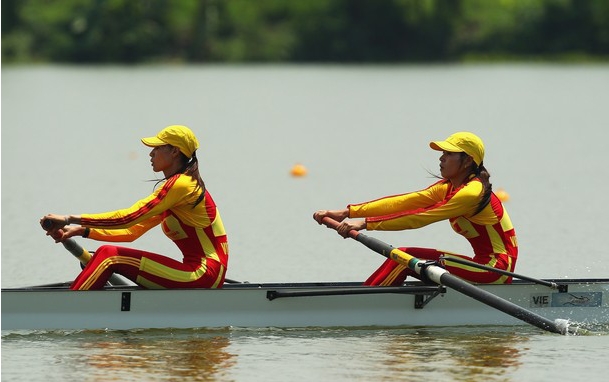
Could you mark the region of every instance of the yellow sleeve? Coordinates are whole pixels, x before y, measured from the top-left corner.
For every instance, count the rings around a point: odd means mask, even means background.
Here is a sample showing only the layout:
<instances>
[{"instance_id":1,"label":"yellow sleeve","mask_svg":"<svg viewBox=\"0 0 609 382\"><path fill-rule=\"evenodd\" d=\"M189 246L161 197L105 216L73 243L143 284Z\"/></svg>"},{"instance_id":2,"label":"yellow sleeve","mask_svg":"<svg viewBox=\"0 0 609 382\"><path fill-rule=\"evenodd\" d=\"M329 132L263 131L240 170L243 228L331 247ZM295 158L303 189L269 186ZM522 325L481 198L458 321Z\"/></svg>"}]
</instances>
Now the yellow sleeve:
<instances>
[{"instance_id":1,"label":"yellow sleeve","mask_svg":"<svg viewBox=\"0 0 609 382\"><path fill-rule=\"evenodd\" d=\"M99 241L118 242L130 242L135 240L140 237L149 230L159 224L162 220L162 215L157 215L141 223L136 224L128 228L120 229L91 229L88 238Z\"/></svg>"},{"instance_id":2,"label":"yellow sleeve","mask_svg":"<svg viewBox=\"0 0 609 382\"><path fill-rule=\"evenodd\" d=\"M368 202L357 204L351 204L348 206L350 218L376 217L398 213L405 211L413 210L430 206L444 199L449 187L447 183L440 181L424 189L419 191L397 195L390 196L377 199Z\"/></svg>"},{"instance_id":3,"label":"yellow sleeve","mask_svg":"<svg viewBox=\"0 0 609 382\"><path fill-rule=\"evenodd\" d=\"M190 196L190 183L185 175L176 175L168 180L150 196L140 200L128 208L109 212L94 214L81 214L81 225L91 228L98 228L113 229L130 228L136 224L141 223L155 216L162 214L166 210L188 203Z\"/></svg>"},{"instance_id":4,"label":"yellow sleeve","mask_svg":"<svg viewBox=\"0 0 609 382\"><path fill-rule=\"evenodd\" d=\"M450 192L448 184L436 184L425 190L416 194L417 203L402 204L402 209L394 208L383 210L379 208L378 211L384 211L384 214L368 215L366 219L366 230L395 230L416 229L440 221L463 216L469 216L475 212L482 192L482 184L478 181L471 181L454 192Z\"/></svg>"}]
</instances>

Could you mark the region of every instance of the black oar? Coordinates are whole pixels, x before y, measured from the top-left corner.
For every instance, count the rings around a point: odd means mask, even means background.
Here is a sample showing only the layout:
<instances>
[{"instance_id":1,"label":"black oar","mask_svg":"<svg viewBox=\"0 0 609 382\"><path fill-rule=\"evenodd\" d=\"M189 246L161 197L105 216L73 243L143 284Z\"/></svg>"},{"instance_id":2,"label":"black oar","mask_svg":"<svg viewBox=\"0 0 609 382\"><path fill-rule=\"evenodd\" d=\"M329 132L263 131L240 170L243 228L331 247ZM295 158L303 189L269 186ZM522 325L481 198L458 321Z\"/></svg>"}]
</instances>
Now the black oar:
<instances>
[{"instance_id":1,"label":"black oar","mask_svg":"<svg viewBox=\"0 0 609 382\"><path fill-rule=\"evenodd\" d=\"M493 272L500 274L509 276L523 280L529 281L534 283L546 286L552 289L557 289L559 290L564 289L565 285L560 285L554 282L543 280L537 279L530 277L507 271L487 266L480 264L461 258L449 256L441 256L440 260L457 263Z\"/></svg>"},{"instance_id":2,"label":"black oar","mask_svg":"<svg viewBox=\"0 0 609 382\"><path fill-rule=\"evenodd\" d=\"M85 265L89 262L92 257L91 253L78 244L74 239L70 238L62 242L63 246L81 262L81 264ZM122 286L133 285L126 281L116 274L112 274L109 280L110 284L114 286ZM52 224L47 220L43 220L43 228L50 229ZM225 283L236 284L242 282L231 279L225 279Z\"/></svg>"},{"instance_id":3,"label":"black oar","mask_svg":"<svg viewBox=\"0 0 609 382\"><path fill-rule=\"evenodd\" d=\"M447 270L435 265L429 265L423 266L424 262L407 253L395 248L384 242L361 233L355 230L350 230L349 236L372 250L405 266L437 284L446 286L521 320L544 330L555 333L563 334L567 334L567 328L510 302L477 287L451 274ZM334 229L338 227L339 223L331 218L326 217L321 221L328 227Z\"/></svg>"},{"instance_id":4,"label":"black oar","mask_svg":"<svg viewBox=\"0 0 609 382\"><path fill-rule=\"evenodd\" d=\"M78 244L74 239L70 238L62 242L63 246L79 260L81 264L86 265L92 257L91 253ZM133 285L128 282L124 280L118 275L113 273L108 280L111 285L116 286L122 286Z\"/></svg>"},{"instance_id":5,"label":"black oar","mask_svg":"<svg viewBox=\"0 0 609 382\"><path fill-rule=\"evenodd\" d=\"M85 265L89 262L92 257L91 253L78 244L73 238L69 238L61 242L63 246L74 256L79 260L81 264ZM114 286L123 286L132 285L117 275L116 274L112 274L109 279L110 284ZM45 219L42 224L43 228L47 230L51 228L52 224L50 221ZM53 238L57 239L54 235Z\"/></svg>"}]
</instances>

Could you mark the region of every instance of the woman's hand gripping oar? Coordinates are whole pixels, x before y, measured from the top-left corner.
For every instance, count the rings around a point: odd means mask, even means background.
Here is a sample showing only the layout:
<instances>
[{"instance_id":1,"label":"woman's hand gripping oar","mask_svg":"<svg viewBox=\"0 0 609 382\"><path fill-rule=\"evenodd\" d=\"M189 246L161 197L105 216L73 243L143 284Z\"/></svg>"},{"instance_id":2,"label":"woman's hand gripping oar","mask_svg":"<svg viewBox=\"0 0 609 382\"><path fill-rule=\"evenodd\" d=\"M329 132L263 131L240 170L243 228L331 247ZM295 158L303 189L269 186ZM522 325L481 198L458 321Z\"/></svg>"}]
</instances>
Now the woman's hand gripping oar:
<instances>
[{"instance_id":1,"label":"woman's hand gripping oar","mask_svg":"<svg viewBox=\"0 0 609 382\"><path fill-rule=\"evenodd\" d=\"M52 230L53 224L51 220L43 219L41 223L43 229L47 230L47 234L57 241L62 243L62 244L72 255L78 259L83 266L87 264L92 257L91 253L78 244L73 238L69 238L62 241L61 238L63 233L61 228L56 230ZM132 285L116 274L112 274L109 280L110 284L114 286L123 286Z\"/></svg>"},{"instance_id":2,"label":"woman's hand gripping oar","mask_svg":"<svg viewBox=\"0 0 609 382\"><path fill-rule=\"evenodd\" d=\"M383 241L370 237L355 230L349 230L347 236L363 244L374 251L405 266L437 284L446 286L525 322L547 331L562 334L567 334L566 320L560 320L552 321L479 288L451 274L446 270L436 265L431 265L414 257L409 254L391 246ZM336 230L341 223L328 217L324 217L321 222L328 227Z\"/></svg>"}]
</instances>

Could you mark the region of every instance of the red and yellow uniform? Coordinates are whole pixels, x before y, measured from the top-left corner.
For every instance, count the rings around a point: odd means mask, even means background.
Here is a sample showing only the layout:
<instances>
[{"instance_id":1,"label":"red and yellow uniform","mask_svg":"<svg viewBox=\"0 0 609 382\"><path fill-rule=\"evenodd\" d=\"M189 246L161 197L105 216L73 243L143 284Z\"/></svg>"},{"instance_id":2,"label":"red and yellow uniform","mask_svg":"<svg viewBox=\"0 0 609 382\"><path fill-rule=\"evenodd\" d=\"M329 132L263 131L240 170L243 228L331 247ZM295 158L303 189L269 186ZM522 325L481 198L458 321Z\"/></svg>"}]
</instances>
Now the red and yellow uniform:
<instances>
[{"instance_id":1,"label":"red and yellow uniform","mask_svg":"<svg viewBox=\"0 0 609 382\"><path fill-rule=\"evenodd\" d=\"M176 243L183 255L182 262L161 255L134 249L109 245L101 246L71 286L73 290L99 289L103 287L111 274L115 272L128 278L143 287L151 289L178 288L219 288L223 286L228 260L228 245L225 230L217 208L210 194L206 190L203 200L193 208L193 205L201 191L194 193L197 183L189 175L177 174L168 179L149 196L137 202L129 208L105 213L81 215L81 225L90 228L89 238L102 241L117 242L128 242L136 239L152 228L160 224L166 236Z\"/></svg>"},{"instance_id":2,"label":"red and yellow uniform","mask_svg":"<svg viewBox=\"0 0 609 382\"><path fill-rule=\"evenodd\" d=\"M506 210L496 195L492 194L489 204L479 213L475 214L483 188L478 178L473 177L467 182L454 190L450 182L441 180L421 191L386 197L361 204L348 205L350 218L366 218L366 230L395 230L416 229L443 220L449 220L454 231L463 236L470 242L475 255L472 259L466 256L425 248L404 247L400 249L420 259L438 260L440 256L454 256L464 258L486 266L513 272L517 257L518 250L515 232ZM415 272L392 260L387 260L364 284L369 285L400 285L408 275L417 276ZM511 283L511 277L461 264L446 262L445 267L450 273L472 282L489 283Z\"/></svg>"}]
</instances>

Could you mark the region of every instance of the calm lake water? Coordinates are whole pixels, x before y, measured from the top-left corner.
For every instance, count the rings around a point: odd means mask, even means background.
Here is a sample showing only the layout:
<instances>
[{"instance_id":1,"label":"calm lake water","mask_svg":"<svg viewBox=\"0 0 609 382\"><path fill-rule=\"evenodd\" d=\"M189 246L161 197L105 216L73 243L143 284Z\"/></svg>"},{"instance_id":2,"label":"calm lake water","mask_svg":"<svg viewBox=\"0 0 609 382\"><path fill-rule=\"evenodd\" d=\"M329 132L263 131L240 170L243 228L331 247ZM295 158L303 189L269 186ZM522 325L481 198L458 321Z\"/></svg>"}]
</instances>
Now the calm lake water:
<instances>
[{"instance_id":1,"label":"calm lake water","mask_svg":"<svg viewBox=\"0 0 609 382\"><path fill-rule=\"evenodd\" d=\"M465 129L477 133L486 143L485 163L495 189L503 188L511 197L506 203L519 238L520 254L516 272L539 278L608 278L605 216L609 216L606 144L609 138L609 66L569 66L501 65L493 66L392 66L384 67L332 66L20 67L2 67L2 230L1 283L3 288L72 280L80 269L68 252L44 235L37 222L45 213L101 212L126 207L152 191L155 177L149 165L148 149L138 141L170 124L188 124L199 137L202 174L220 209L229 237L231 249L228 277L242 282L362 281L381 263L382 257L314 223L312 212L422 188L434 181L427 171L437 173L439 154L428 148L428 142ZM438 328L281 330L277 329L89 332L2 332L2 381L211 380L423 380L494 381L603 380L609 348L609 330L587 336L556 336L526 326L513 328ZM444 222L410 232L375 232L370 234L395 245L425 246L470 253L467 243ZM177 249L155 229L132 246L180 258ZM306 177L294 178L288 173L297 162L309 169ZM94 250L98 243L79 239L84 246Z\"/></svg>"}]
</instances>

